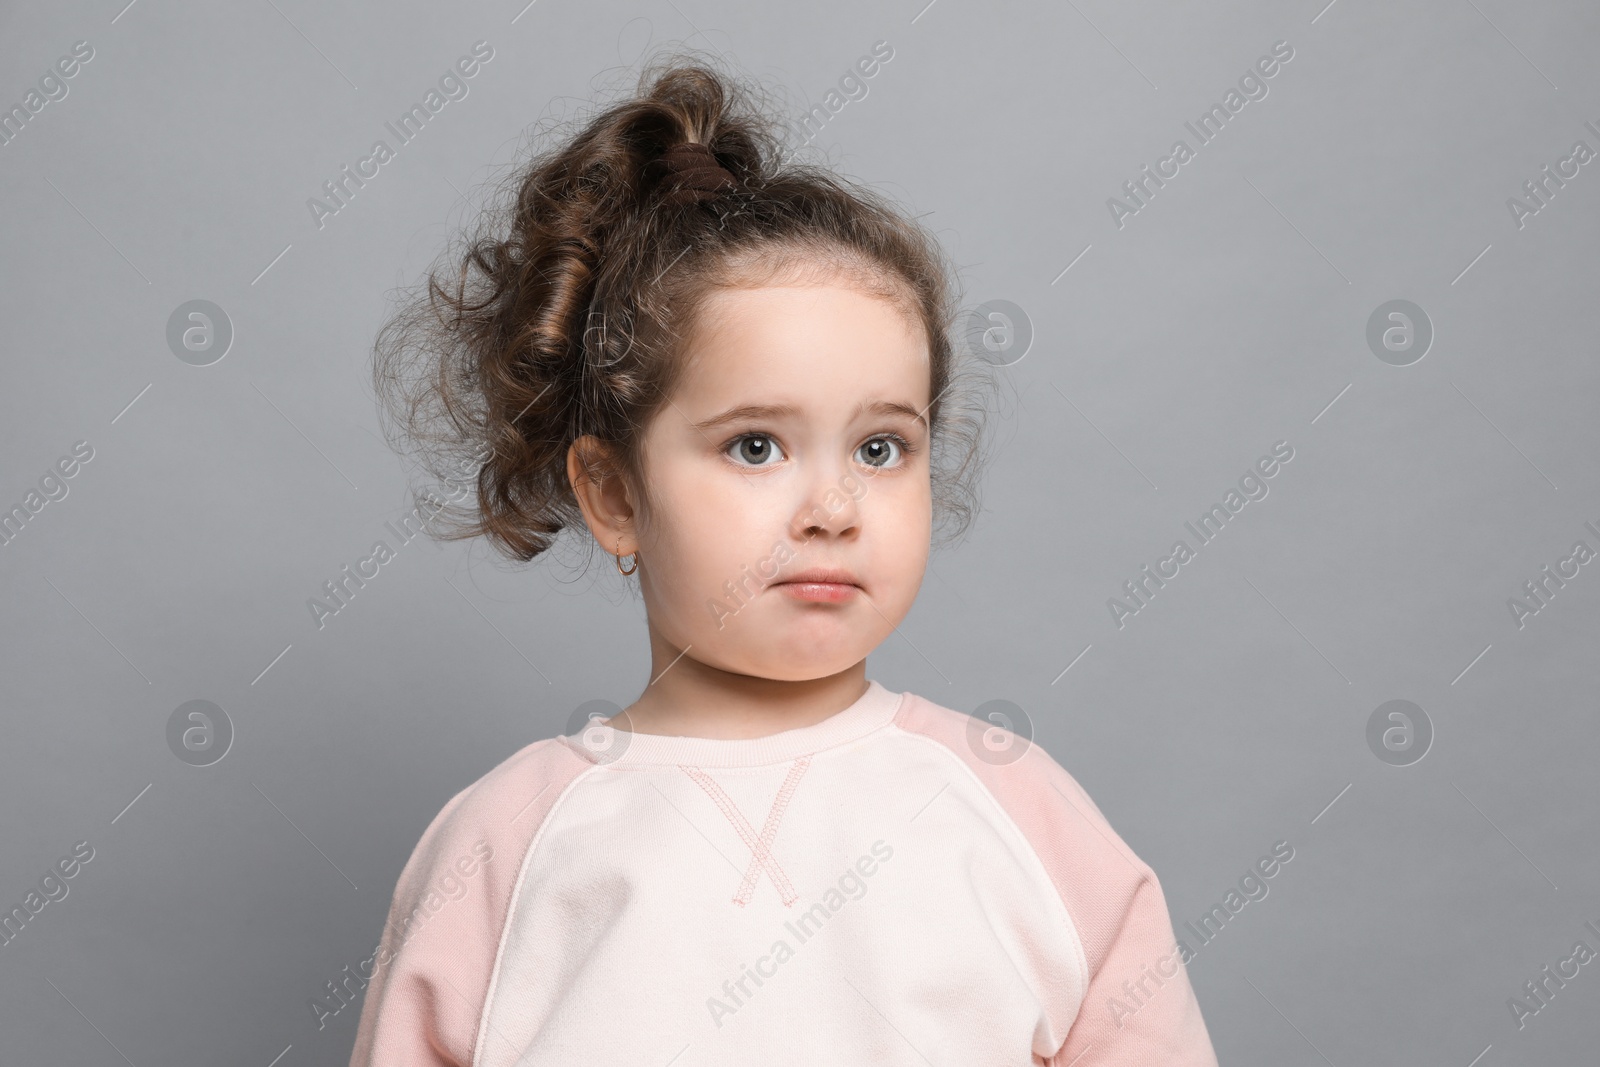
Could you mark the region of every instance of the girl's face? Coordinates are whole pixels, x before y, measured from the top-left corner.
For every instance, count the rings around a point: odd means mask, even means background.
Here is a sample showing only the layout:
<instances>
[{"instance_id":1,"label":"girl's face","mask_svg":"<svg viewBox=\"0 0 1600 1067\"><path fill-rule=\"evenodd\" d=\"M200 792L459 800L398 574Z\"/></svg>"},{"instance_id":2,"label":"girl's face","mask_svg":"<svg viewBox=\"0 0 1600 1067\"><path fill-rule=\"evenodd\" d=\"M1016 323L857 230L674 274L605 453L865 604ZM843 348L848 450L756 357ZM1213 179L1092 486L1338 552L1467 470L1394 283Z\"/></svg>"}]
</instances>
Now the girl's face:
<instances>
[{"instance_id":1,"label":"girl's face","mask_svg":"<svg viewBox=\"0 0 1600 1067\"><path fill-rule=\"evenodd\" d=\"M931 401L928 345L922 327L890 303L835 280L823 284L716 291L704 306L675 393L645 427L642 462L652 507L635 532L643 593L651 627L661 638L700 662L720 670L778 680L808 680L833 675L861 662L906 616L919 588L929 553L932 520L927 409ZM794 583L809 572L825 572L822 584Z\"/></svg>"}]
</instances>

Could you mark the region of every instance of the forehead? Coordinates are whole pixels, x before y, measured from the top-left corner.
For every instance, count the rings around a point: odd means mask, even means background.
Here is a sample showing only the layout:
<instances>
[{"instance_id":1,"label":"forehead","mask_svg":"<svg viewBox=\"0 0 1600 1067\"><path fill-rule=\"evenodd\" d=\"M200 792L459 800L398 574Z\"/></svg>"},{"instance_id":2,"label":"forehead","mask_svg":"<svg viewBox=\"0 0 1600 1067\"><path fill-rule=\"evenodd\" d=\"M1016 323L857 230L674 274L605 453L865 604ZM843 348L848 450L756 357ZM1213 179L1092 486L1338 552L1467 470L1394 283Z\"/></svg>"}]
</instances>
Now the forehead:
<instances>
[{"instance_id":1,"label":"forehead","mask_svg":"<svg viewBox=\"0 0 1600 1067\"><path fill-rule=\"evenodd\" d=\"M826 283L718 289L707 295L686 344L685 363L678 387L684 396L709 405L754 393L782 393L853 406L865 394L896 394L889 398L928 402L930 355L923 325L897 303L838 281Z\"/></svg>"}]
</instances>

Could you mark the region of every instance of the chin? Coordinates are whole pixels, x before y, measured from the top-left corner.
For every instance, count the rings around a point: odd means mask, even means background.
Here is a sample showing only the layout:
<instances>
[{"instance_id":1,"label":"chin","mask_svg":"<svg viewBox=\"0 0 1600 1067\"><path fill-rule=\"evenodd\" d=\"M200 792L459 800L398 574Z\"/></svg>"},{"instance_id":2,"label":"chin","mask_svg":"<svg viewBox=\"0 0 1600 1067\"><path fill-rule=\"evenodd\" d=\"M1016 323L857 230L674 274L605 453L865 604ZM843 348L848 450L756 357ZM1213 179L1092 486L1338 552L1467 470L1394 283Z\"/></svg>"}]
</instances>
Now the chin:
<instances>
[{"instance_id":1,"label":"chin","mask_svg":"<svg viewBox=\"0 0 1600 1067\"><path fill-rule=\"evenodd\" d=\"M788 681L802 681L833 676L861 662L878 643L859 636L847 642L818 645L802 636L789 635L759 655L763 676Z\"/></svg>"},{"instance_id":2,"label":"chin","mask_svg":"<svg viewBox=\"0 0 1600 1067\"><path fill-rule=\"evenodd\" d=\"M857 636L849 641L820 645L802 635L781 632L775 638L756 647L728 648L711 663L720 669L740 674L780 681L807 681L833 676L861 662L876 644Z\"/></svg>"},{"instance_id":3,"label":"chin","mask_svg":"<svg viewBox=\"0 0 1600 1067\"><path fill-rule=\"evenodd\" d=\"M757 600L728 622L728 629L705 631L696 641L697 658L723 671L782 681L807 681L835 675L861 662L893 632L893 626L868 604L824 606Z\"/></svg>"},{"instance_id":4,"label":"chin","mask_svg":"<svg viewBox=\"0 0 1600 1067\"><path fill-rule=\"evenodd\" d=\"M811 681L836 675L864 659L864 654L832 660L816 660L797 662L791 657L775 656L763 664L743 672L750 675L776 681L795 682Z\"/></svg>"}]
</instances>

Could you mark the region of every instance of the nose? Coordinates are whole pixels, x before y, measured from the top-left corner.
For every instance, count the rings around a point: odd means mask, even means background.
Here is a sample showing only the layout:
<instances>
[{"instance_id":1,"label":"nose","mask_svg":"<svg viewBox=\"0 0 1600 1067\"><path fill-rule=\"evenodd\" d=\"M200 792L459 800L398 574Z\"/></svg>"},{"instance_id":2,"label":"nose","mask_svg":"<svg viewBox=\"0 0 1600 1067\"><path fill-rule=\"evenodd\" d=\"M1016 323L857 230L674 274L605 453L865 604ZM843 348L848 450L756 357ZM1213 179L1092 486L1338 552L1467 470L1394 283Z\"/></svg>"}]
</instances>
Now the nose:
<instances>
[{"instance_id":1,"label":"nose","mask_svg":"<svg viewBox=\"0 0 1600 1067\"><path fill-rule=\"evenodd\" d=\"M864 493L865 485L860 476L851 470L835 468L809 483L791 523L791 535L802 544L820 536L845 537L852 536L859 530L860 518L859 499Z\"/></svg>"}]
</instances>

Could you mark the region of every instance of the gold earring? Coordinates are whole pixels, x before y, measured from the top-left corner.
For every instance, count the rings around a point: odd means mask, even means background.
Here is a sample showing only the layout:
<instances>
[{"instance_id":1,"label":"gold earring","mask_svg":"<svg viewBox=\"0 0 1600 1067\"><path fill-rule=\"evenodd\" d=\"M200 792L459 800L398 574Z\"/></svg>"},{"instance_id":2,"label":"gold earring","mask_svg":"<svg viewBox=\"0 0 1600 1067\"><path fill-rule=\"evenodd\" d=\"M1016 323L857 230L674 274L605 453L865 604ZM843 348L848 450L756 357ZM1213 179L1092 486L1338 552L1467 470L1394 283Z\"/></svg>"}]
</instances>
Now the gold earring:
<instances>
[{"instance_id":1,"label":"gold earring","mask_svg":"<svg viewBox=\"0 0 1600 1067\"><path fill-rule=\"evenodd\" d=\"M615 564L620 573L625 576L631 575L637 571L639 555L636 549L633 554L634 560L629 569L623 569L621 562L622 555L620 552L620 537L617 542L618 546L618 552L614 553L615 559Z\"/></svg>"}]
</instances>

